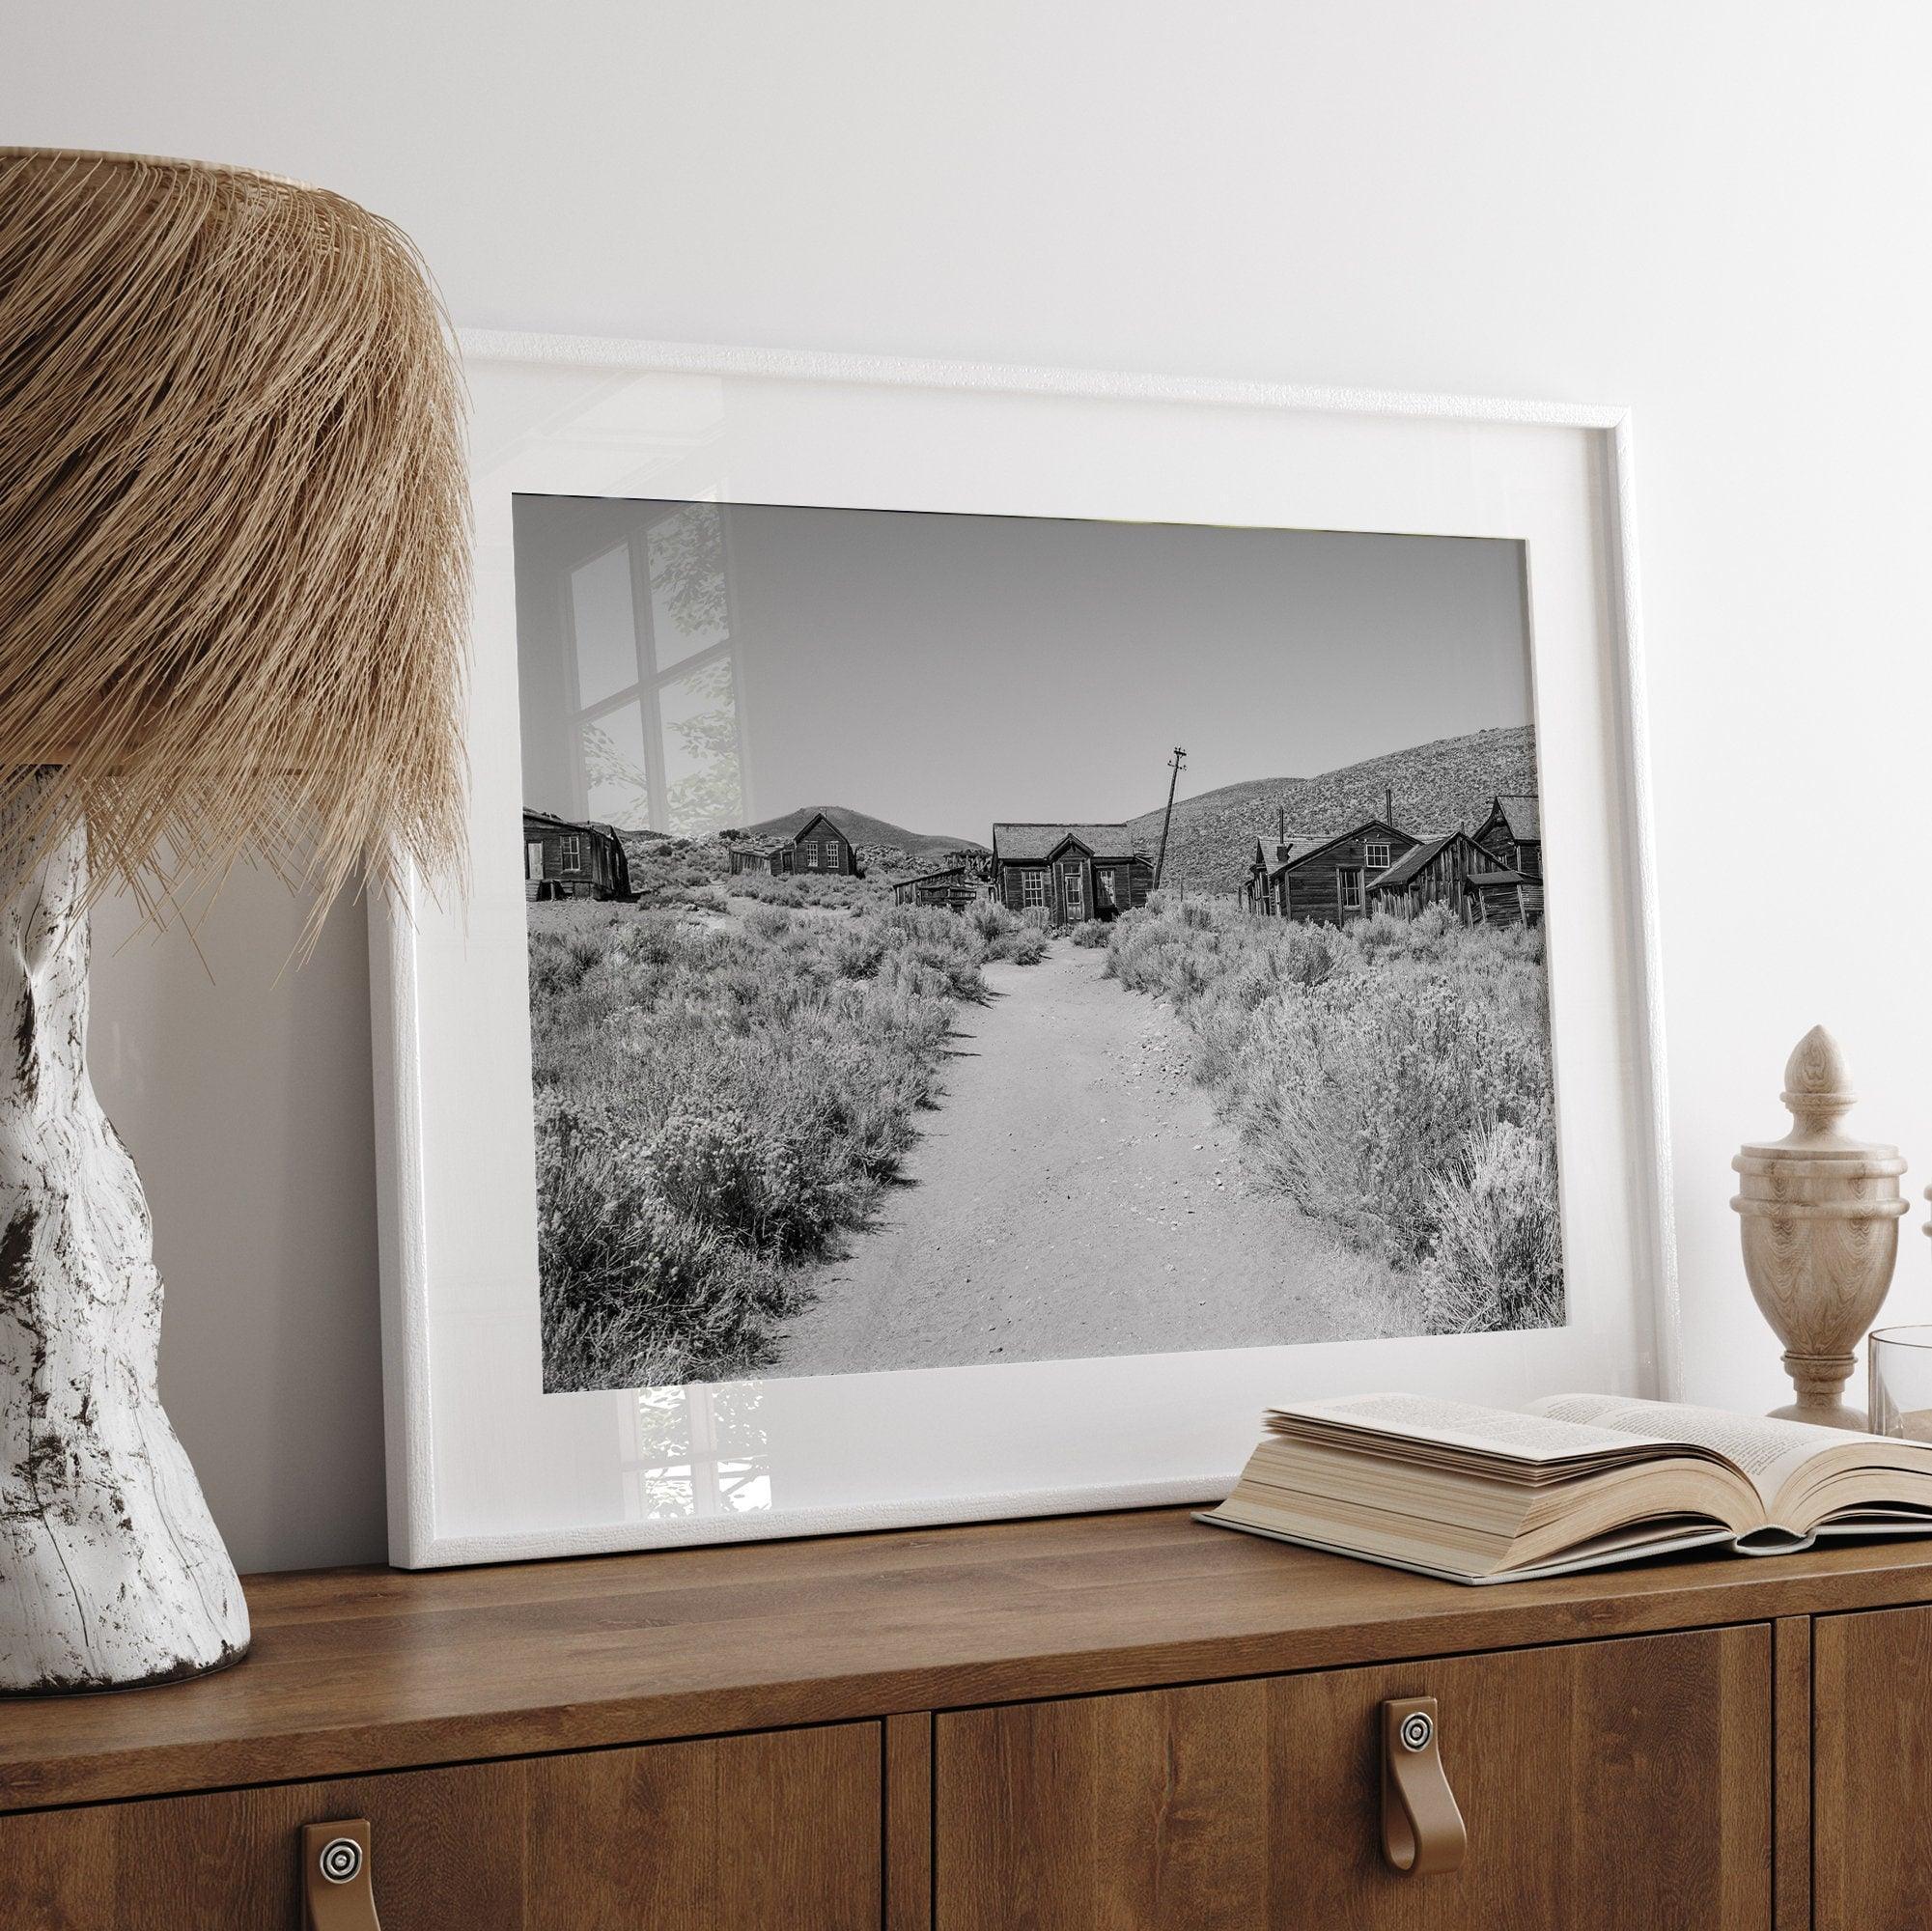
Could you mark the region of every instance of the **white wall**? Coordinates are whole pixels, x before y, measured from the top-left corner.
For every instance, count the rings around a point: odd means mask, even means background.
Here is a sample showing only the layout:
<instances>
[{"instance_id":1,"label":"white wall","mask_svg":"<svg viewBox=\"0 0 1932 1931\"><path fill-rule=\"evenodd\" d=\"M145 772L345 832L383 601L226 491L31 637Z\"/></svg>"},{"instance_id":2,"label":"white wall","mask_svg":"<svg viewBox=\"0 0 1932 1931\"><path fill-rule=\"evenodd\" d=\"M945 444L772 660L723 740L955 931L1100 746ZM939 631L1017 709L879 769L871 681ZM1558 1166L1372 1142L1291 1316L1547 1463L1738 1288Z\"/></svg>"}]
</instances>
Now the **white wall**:
<instances>
[{"instance_id":1,"label":"white wall","mask_svg":"<svg viewBox=\"0 0 1932 1931\"><path fill-rule=\"evenodd\" d=\"M69 1L12 15L0 88L4 139L182 154L254 164L333 185L402 221L425 247L460 321L479 324L1633 403L1636 409L1689 1382L1694 1396L1758 1406L1778 1397L1776 1352L1742 1284L1727 1160L1739 1139L1782 1130L1776 1095L1786 1049L1817 1019L1838 1029L1868 1098L1854 1122L1903 1146L1915 1190L1932 1176L1932 1059L1918 969L1932 937L1923 872L1932 393L1925 372L1932 13L1918 6L1777 0L1171 5L1171 0L640 4L638 0ZM207 938L215 985L179 938L135 941L98 973L99 1081L150 1178L171 1290L164 1390L243 1567L379 1558L383 1545L362 916L346 908L314 964L277 983L297 921L268 883L242 882ZM1908 1223L1893 1319L1932 1312L1918 1213Z\"/></svg>"}]
</instances>

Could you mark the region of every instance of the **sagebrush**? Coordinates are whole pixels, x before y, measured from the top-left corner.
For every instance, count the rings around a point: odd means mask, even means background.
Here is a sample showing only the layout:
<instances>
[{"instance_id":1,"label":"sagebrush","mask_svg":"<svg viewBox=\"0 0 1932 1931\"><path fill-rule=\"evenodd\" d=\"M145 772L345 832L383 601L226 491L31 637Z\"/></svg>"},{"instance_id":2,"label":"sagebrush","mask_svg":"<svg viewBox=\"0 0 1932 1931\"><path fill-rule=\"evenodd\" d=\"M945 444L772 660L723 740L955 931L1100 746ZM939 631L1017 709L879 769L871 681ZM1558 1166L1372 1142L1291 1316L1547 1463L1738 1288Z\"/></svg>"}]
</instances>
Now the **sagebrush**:
<instances>
[{"instance_id":1,"label":"sagebrush","mask_svg":"<svg viewBox=\"0 0 1932 1931\"><path fill-rule=\"evenodd\" d=\"M1342 929L1256 917L1223 905L1156 903L1114 923L1107 968L1125 987L1168 997L1193 1033L1196 1071L1268 1179L1314 1219L1421 1280L1432 1331L1529 1328L1561 1322L1563 1305L1542 935L1538 927L1466 927L1440 907L1412 918L1382 912Z\"/></svg>"},{"instance_id":2,"label":"sagebrush","mask_svg":"<svg viewBox=\"0 0 1932 1931\"><path fill-rule=\"evenodd\" d=\"M838 914L779 905L755 905L740 919L584 903L540 909L529 937L546 1387L556 1389L638 1386L735 1378L772 1363L785 1320L800 1306L810 1267L832 1251L842 1232L862 1226L915 1136L915 1114L930 1104L957 1004L985 997L981 964L1039 938L1012 916L963 918L943 910L904 907Z\"/></svg>"}]
</instances>

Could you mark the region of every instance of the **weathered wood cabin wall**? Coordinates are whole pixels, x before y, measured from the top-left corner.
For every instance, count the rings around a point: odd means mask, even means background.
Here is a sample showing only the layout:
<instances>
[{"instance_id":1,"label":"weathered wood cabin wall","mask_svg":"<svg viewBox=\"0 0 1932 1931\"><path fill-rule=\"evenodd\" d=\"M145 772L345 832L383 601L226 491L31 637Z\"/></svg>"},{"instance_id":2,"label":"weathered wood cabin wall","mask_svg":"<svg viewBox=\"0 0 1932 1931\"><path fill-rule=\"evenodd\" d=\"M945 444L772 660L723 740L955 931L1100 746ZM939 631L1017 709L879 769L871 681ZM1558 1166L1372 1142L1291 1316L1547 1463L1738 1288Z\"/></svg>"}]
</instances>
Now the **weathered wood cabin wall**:
<instances>
[{"instance_id":1,"label":"weathered wood cabin wall","mask_svg":"<svg viewBox=\"0 0 1932 1931\"><path fill-rule=\"evenodd\" d=\"M525 813L523 819L525 887L535 887L535 897L589 897L599 899L628 899L630 895L628 860L620 841L608 826L561 821L546 814Z\"/></svg>"},{"instance_id":2,"label":"weathered wood cabin wall","mask_svg":"<svg viewBox=\"0 0 1932 1931\"><path fill-rule=\"evenodd\" d=\"M1062 849L1048 860L1002 861L998 867L997 895L1010 910L1023 913L1030 906L1044 906L1053 923L1066 923L1097 917L1105 919L1145 905L1152 886L1153 863L1140 854L1094 856L1081 851ZM1042 881L1029 897L1027 875Z\"/></svg>"},{"instance_id":3,"label":"weathered wood cabin wall","mask_svg":"<svg viewBox=\"0 0 1932 1931\"><path fill-rule=\"evenodd\" d=\"M1302 858L1292 859L1279 875L1277 914L1304 922L1338 924L1364 914L1367 908L1366 882L1414 850L1420 841L1378 820L1314 850Z\"/></svg>"},{"instance_id":4,"label":"weathered wood cabin wall","mask_svg":"<svg viewBox=\"0 0 1932 1931\"><path fill-rule=\"evenodd\" d=\"M1413 915L1436 905L1444 905L1459 918L1470 923L1484 916L1482 890L1472 882L1479 877L1491 878L1500 887L1505 881L1513 882L1517 875L1498 870L1493 856L1464 831L1414 848L1396 866L1407 874L1397 882L1370 887L1370 910L1401 910Z\"/></svg>"},{"instance_id":5,"label":"weathered wood cabin wall","mask_svg":"<svg viewBox=\"0 0 1932 1931\"><path fill-rule=\"evenodd\" d=\"M898 882L893 884L893 903L938 907L961 912L988 897L988 886L971 877L965 867L943 870Z\"/></svg>"},{"instance_id":6,"label":"weathered wood cabin wall","mask_svg":"<svg viewBox=\"0 0 1932 1931\"><path fill-rule=\"evenodd\" d=\"M813 872L858 876L861 870L855 847L842 830L823 812L807 822L794 837L793 844L797 855L791 870L800 874Z\"/></svg>"},{"instance_id":7,"label":"weathered wood cabin wall","mask_svg":"<svg viewBox=\"0 0 1932 1931\"><path fill-rule=\"evenodd\" d=\"M1540 802L1535 798L1512 797L1494 800L1491 813L1472 834L1476 842L1493 854L1503 866L1520 872L1527 880L1541 882Z\"/></svg>"},{"instance_id":8,"label":"weathered wood cabin wall","mask_svg":"<svg viewBox=\"0 0 1932 1931\"><path fill-rule=\"evenodd\" d=\"M789 844L762 850L735 844L728 848L729 871L735 875L747 873L773 876L787 875L793 872L797 850Z\"/></svg>"}]
</instances>

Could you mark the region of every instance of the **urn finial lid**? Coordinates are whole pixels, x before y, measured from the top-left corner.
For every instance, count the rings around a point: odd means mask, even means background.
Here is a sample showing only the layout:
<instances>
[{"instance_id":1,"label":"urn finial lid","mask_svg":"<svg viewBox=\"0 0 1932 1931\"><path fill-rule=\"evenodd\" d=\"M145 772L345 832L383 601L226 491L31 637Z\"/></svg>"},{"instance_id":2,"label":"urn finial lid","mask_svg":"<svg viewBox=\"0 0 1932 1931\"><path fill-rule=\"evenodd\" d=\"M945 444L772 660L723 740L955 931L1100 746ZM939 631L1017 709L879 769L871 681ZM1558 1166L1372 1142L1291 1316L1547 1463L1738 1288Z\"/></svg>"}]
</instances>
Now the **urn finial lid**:
<instances>
[{"instance_id":1,"label":"urn finial lid","mask_svg":"<svg viewBox=\"0 0 1932 1931\"><path fill-rule=\"evenodd\" d=\"M1833 1130L1857 1100L1840 1047L1823 1025L1814 1025L1798 1043L1786 1063L1781 1100L1795 1117L1791 1139L1821 1136L1839 1137Z\"/></svg>"},{"instance_id":2,"label":"urn finial lid","mask_svg":"<svg viewBox=\"0 0 1932 1931\"><path fill-rule=\"evenodd\" d=\"M1780 1140L1745 1147L1743 1156L1756 1160L1788 1158L1832 1159L1893 1155L1895 1147L1859 1140L1839 1131L1839 1123L1857 1101L1841 1048L1825 1026L1815 1025L1797 1043L1785 1066L1780 1099L1793 1115L1793 1127Z\"/></svg>"}]
</instances>

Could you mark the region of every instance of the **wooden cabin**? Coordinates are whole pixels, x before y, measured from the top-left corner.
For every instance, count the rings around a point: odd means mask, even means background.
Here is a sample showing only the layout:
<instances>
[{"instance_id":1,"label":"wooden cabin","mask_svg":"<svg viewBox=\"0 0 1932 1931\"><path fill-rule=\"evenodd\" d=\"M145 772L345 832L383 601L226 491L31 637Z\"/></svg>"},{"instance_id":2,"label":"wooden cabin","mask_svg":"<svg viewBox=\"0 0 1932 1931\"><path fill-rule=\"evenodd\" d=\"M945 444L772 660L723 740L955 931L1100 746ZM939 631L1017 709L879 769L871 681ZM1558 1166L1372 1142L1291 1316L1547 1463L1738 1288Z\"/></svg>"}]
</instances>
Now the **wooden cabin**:
<instances>
[{"instance_id":1,"label":"wooden cabin","mask_svg":"<svg viewBox=\"0 0 1932 1931\"><path fill-rule=\"evenodd\" d=\"M1309 843L1272 870L1265 904L1254 909L1298 921L1339 925L1367 913L1369 882L1387 872L1424 841L1379 818L1365 821L1350 830Z\"/></svg>"},{"instance_id":2,"label":"wooden cabin","mask_svg":"<svg viewBox=\"0 0 1932 1931\"><path fill-rule=\"evenodd\" d=\"M1530 882L1518 871L1498 865L1494 854L1467 832L1460 829L1418 844L1383 874L1370 880L1368 887L1369 910L1415 914L1434 905L1446 905L1464 923L1533 923L1541 914L1540 886L1536 887L1533 910L1526 896Z\"/></svg>"},{"instance_id":3,"label":"wooden cabin","mask_svg":"<svg viewBox=\"0 0 1932 1931\"><path fill-rule=\"evenodd\" d=\"M1492 854L1501 866L1540 883L1543 877L1540 833L1540 801L1535 795L1495 796L1491 812L1472 835L1476 842Z\"/></svg>"},{"instance_id":4,"label":"wooden cabin","mask_svg":"<svg viewBox=\"0 0 1932 1931\"><path fill-rule=\"evenodd\" d=\"M893 904L940 907L960 913L987 898L989 889L964 866L950 866L893 882Z\"/></svg>"},{"instance_id":5,"label":"wooden cabin","mask_svg":"<svg viewBox=\"0 0 1932 1931\"><path fill-rule=\"evenodd\" d=\"M770 831L740 835L729 840L729 872L782 876L815 873L862 876L864 868L849 829L837 822L832 811L810 807L778 822Z\"/></svg>"},{"instance_id":6,"label":"wooden cabin","mask_svg":"<svg viewBox=\"0 0 1932 1931\"><path fill-rule=\"evenodd\" d=\"M1003 823L993 826L993 894L1015 913L1043 909L1053 925L1076 924L1091 918L1109 919L1145 904L1153 882L1153 864L1131 832L1122 825Z\"/></svg>"},{"instance_id":7,"label":"wooden cabin","mask_svg":"<svg viewBox=\"0 0 1932 1931\"><path fill-rule=\"evenodd\" d=\"M615 829L607 825L573 822L525 807L523 814L526 897L535 900L580 897L602 900L630 900L632 896L626 853Z\"/></svg>"},{"instance_id":8,"label":"wooden cabin","mask_svg":"<svg viewBox=\"0 0 1932 1931\"><path fill-rule=\"evenodd\" d=\"M734 840L728 845L728 868L732 875L749 874L777 877L791 874L795 868L795 848L789 839L746 837Z\"/></svg>"},{"instance_id":9,"label":"wooden cabin","mask_svg":"<svg viewBox=\"0 0 1932 1931\"><path fill-rule=\"evenodd\" d=\"M969 846L948 851L940 854L938 860L939 866L963 871L969 879L984 883L991 880L993 873L993 854L985 847Z\"/></svg>"},{"instance_id":10,"label":"wooden cabin","mask_svg":"<svg viewBox=\"0 0 1932 1931\"><path fill-rule=\"evenodd\" d=\"M1324 841L1316 834L1283 826L1272 842L1257 838L1241 889L1241 900L1246 910L1266 915L1281 916L1278 902L1280 873L1296 853L1306 851Z\"/></svg>"},{"instance_id":11,"label":"wooden cabin","mask_svg":"<svg viewBox=\"0 0 1932 1931\"><path fill-rule=\"evenodd\" d=\"M841 827L827 811L818 810L809 815L793 836L795 856L793 871L801 874L820 872L857 877L863 873L857 850L847 830Z\"/></svg>"},{"instance_id":12,"label":"wooden cabin","mask_svg":"<svg viewBox=\"0 0 1932 1931\"><path fill-rule=\"evenodd\" d=\"M798 875L827 873L856 877L864 872L850 827L840 823L835 809L805 808L772 824L765 833L740 841L748 846L767 844L789 847L790 862L781 862L776 870Z\"/></svg>"}]
</instances>

